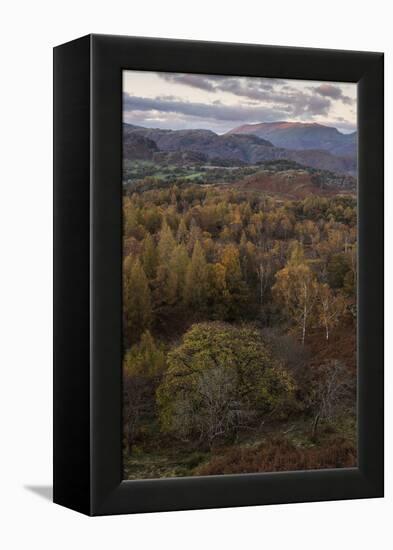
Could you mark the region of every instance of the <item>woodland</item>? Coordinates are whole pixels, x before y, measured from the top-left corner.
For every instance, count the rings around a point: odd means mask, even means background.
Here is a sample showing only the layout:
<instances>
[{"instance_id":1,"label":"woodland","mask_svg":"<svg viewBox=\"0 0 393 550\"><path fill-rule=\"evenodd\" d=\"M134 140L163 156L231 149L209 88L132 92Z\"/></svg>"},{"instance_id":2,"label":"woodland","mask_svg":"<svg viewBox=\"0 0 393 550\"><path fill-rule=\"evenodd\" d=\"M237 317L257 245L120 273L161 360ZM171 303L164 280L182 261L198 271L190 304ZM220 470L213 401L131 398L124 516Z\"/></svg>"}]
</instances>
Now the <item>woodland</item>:
<instances>
[{"instance_id":1,"label":"woodland","mask_svg":"<svg viewBox=\"0 0 393 550\"><path fill-rule=\"evenodd\" d=\"M125 160L123 190L123 390L124 479L134 479L349 467L356 466L356 328L357 216L356 187L339 184L343 179L333 173L300 166L292 162L261 163L250 166L206 166L191 158L174 165L173 158L156 161Z\"/></svg>"}]
</instances>

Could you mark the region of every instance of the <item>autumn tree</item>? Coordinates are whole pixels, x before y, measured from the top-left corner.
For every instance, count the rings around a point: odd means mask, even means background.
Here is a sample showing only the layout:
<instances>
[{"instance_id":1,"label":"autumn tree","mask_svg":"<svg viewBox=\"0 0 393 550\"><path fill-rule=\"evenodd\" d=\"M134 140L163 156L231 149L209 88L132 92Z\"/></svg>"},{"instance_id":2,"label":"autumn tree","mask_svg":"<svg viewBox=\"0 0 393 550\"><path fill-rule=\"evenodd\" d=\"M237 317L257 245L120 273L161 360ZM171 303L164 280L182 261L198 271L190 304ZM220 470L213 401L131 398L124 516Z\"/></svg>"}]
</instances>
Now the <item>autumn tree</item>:
<instances>
[{"instance_id":1,"label":"autumn tree","mask_svg":"<svg viewBox=\"0 0 393 550\"><path fill-rule=\"evenodd\" d=\"M349 270L345 275L343 281L343 289L346 295L355 299L356 295L357 275L357 246L354 242L348 249L346 255L348 259Z\"/></svg>"},{"instance_id":2,"label":"autumn tree","mask_svg":"<svg viewBox=\"0 0 393 550\"><path fill-rule=\"evenodd\" d=\"M198 224L195 219L196 218L192 218L190 222L190 227L188 237L188 241L187 245L188 251L191 254L193 251L197 242L200 240L201 236L201 230Z\"/></svg>"},{"instance_id":3,"label":"autumn tree","mask_svg":"<svg viewBox=\"0 0 393 550\"><path fill-rule=\"evenodd\" d=\"M133 346L126 352L123 362L123 425L126 447L129 454L133 445L138 437L144 419L154 416L155 408L155 391L165 369L165 354L161 346L157 345L149 331L147 331L142 335L140 343Z\"/></svg>"},{"instance_id":4,"label":"autumn tree","mask_svg":"<svg viewBox=\"0 0 393 550\"><path fill-rule=\"evenodd\" d=\"M174 247L169 258L168 264L163 264L158 267L158 272L155 284L157 294L161 303L173 305L179 302L183 299L185 288L187 271L190 262L185 244L180 244Z\"/></svg>"},{"instance_id":5,"label":"autumn tree","mask_svg":"<svg viewBox=\"0 0 393 550\"><path fill-rule=\"evenodd\" d=\"M314 249L320 238L320 233L317 225L311 220L305 220L296 223L295 228L295 232L299 241L304 245L308 245L312 244Z\"/></svg>"},{"instance_id":6,"label":"autumn tree","mask_svg":"<svg viewBox=\"0 0 393 550\"><path fill-rule=\"evenodd\" d=\"M331 360L322 365L314 371L309 390L309 394L307 399L308 405L311 410L313 418L312 423L312 435L314 439L317 436L319 424L321 420L326 420L331 421L338 415L353 404L353 397L355 389L355 383L346 366L340 360Z\"/></svg>"},{"instance_id":7,"label":"autumn tree","mask_svg":"<svg viewBox=\"0 0 393 550\"><path fill-rule=\"evenodd\" d=\"M320 322L325 331L325 335L327 342L329 339L330 331L338 324L345 312L346 306L346 300L339 294L335 295L327 284L319 285L318 294L318 313Z\"/></svg>"},{"instance_id":8,"label":"autumn tree","mask_svg":"<svg viewBox=\"0 0 393 550\"><path fill-rule=\"evenodd\" d=\"M124 237L135 236L137 233L139 222L138 210L135 206L130 200L125 200L123 205L124 217Z\"/></svg>"},{"instance_id":9,"label":"autumn tree","mask_svg":"<svg viewBox=\"0 0 393 550\"><path fill-rule=\"evenodd\" d=\"M157 266L158 262L158 256L156 247L153 238L149 232L145 238L143 242L142 264L146 275L149 279L153 279L156 275Z\"/></svg>"},{"instance_id":10,"label":"autumn tree","mask_svg":"<svg viewBox=\"0 0 393 550\"><path fill-rule=\"evenodd\" d=\"M334 289L338 289L343 287L346 275L350 269L349 259L348 256L343 253L335 254L331 256L327 263L326 267L329 286Z\"/></svg>"},{"instance_id":11,"label":"autumn tree","mask_svg":"<svg viewBox=\"0 0 393 550\"><path fill-rule=\"evenodd\" d=\"M208 268L205 256L203 250L199 241L196 241L193 251L191 260L188 266L185 280L184 295L185 303L199 311L200 311L206 308L206 304L208 292Z\"/></svg>"},{"instance_id":12,"label":"autumn tree","mask_svg":"<svg viewBox=\"0 0 393 550\"><path fill-rule=\"evenodd\" d=\"M221 264L224 268L226 287L227 318L229 319L237 317L241 312L247 299L247 287L243 279L240 261L240 255L239 250L234 244L229 244L223 249L220 260Z\"/></svg>"},{"instance_id":13,"label":"autumn tree","mask_svg":"<svg viewBox=\"0 0 393 550\"><path fill-rule=\"evenodd\" d=\"M145 208L142 215L143 223L145 228L149 233L154 234L158 231L161 226L162 222L162 215L159 209L154 206L150 206L149 208Z\"/></svg>"},{"instance_id":14,"label":"autumn tree","mask_svg":"<svg viewBox=\"0 0 393 550\"><path fill-rule=\"evenodd\" d=\"M172 252L176 245L176 241L174 237L171 229L166 220L164 220L159 234L158 247L158 255L160 264L168 265Z\"/></svg>"},{"instance_id":15,"label":"autumn tree","mask_svg":"<svg viewBox=\"0 0 393 550\"><path fill-rule=\"evenodd\" d=\"M183 243L185 244L187 239L188 233L187 227L185 222L184 217L182 217L179 224L176 235L176 239L178 243Z\"/></svg>"},{"instance_id":16,"label":"autumn tree","mask_svg":"<svg viewBox=\"0 0 393 550\"><path fill-rule=\"evenodd\" d=\"M130 255L124 260L123 275L123 301L124 323L124 332L127 345L137 342L141 334L150 326L152 319L152 313L151 296L147 278L139 259L134 260Z\"/></svg>"},{"instance_id":17,"label":"autumn tree","mask_svg":"<svg viewBox=\"0 0 393 550\"><path fill-rule=\"evenodd\" d=\"M301 341L304 346L306 334L314 312L318 291L318 284L315 276L309 267L303 260L303 254L301 249L297 246L293 249L291 257L286 267L276 273L275 279L275 283L272 289L273 295L276 301L284 310L295 326L299 328L301 333Z\"/></svg>"},{"instance_id":18,"label":"autumn tree","mask_svg":"<svg viewBox=\"0 0 393 550\"><path fill-rule=\"evenodd\" d=\"M259 251L256 256L255 263L255 269L258 281L258 293L259 303L262 308L266 292L271 285L272 281L272 277L274 273L274 269L273 265L274 261L272 255L267 252Z\"/></svg>"},{"instance_id":19,"label":"autumn tree","mask_svg":"<svg viewBox=\"0 0 393 550\"><path fill-rule=\"evenodd\" d=\"M156 342L148 329L142 335L139 343L131 347L126 353L124 359L124 372L131 376L142 376L150 378L153 378L162 374L165 368L165 355L163 347Z\"/></svg>"}]
</instances>

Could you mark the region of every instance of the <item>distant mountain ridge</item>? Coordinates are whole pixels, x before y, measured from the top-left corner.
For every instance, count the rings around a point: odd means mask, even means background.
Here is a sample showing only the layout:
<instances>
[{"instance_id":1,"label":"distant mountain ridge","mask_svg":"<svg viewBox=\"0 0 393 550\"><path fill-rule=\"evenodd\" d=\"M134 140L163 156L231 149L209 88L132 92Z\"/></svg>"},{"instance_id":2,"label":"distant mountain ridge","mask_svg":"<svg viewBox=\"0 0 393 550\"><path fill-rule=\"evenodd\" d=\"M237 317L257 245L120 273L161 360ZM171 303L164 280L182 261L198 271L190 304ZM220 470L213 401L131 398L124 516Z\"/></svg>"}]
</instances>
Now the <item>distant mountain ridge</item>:
<instances>
[{"instance_id":1,"label":"distant mountain ridge","mask_svg":"<svg viewBox=\"0 0 393 550\"><path fill-rule=\"evenodd\" d=\"M123 153L125 158L136 158L146 160L150 160L154 154L160 150L154 141L142 135L135 133L124 142L123 147Z\"/></svg>"},{"instance_id":2,"label":"distant mountain ridge","mask_svg":"<svg viewBox=\"0 0 393 550\"><path fill-rule=\"evenodd\" d=\"M316 123L308 123L279 121L277 122L268 122L253 124L245 124L237 127L229 131L226 135L255 135L263 139L268 139L274 146L298 150L321 149L329 152L337 156L347 157L346 156L356 157L357 151L357 132L353 132L349 134L344 134L338 131L336 127L331 127Z\"/></svg>"},{"instance_id":3,"label":"distant mountain ridge","mask_svg":"<svg viewBox=\"0 0 393 550\"><path fill-rule=\"evenodd\" d=\"M326 150L321 149L292 149L275 146L272 141L258 136L250 132L231 132L223 135L219 135L210 130L201 129L179 130L171 130L155 128L149 128L123 123L123 153L125 159L140 158L151 159L159 153L180 152L188 152L203 154L208 159L219 159L226 161L253 164L264 161L284 159L294 161L303 165L339 173L356 174L356 158L350 156L346 157L340 157Z\"/></svg>"}]
</instances>

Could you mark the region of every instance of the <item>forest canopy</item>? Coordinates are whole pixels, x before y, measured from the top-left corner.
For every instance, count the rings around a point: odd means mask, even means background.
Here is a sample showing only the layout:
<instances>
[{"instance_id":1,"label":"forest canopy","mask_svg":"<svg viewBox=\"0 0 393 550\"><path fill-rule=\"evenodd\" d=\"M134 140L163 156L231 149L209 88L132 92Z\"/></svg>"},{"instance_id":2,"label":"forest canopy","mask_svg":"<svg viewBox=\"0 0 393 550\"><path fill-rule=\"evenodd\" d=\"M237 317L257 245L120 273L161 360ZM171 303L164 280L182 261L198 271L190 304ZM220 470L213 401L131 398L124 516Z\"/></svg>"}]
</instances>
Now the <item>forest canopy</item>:
<instances>
[{"instance_id":1,"label":"forest canopy","mask_svg":"<svg viewBox=\"0 0 393 550\"><path fill-rule=\"evenodd\" d=\"M317 459L323 464L323 447L332 444L341 454L340 436L351 451L345 455L348 464L354 460L354 403L357 248L357 216L356 197L350 194L310 195L300 200L293 200L232 185L201 185L187 182L161 186L147 177L143 186L125 187L123 201L124 228L123 297L124 357L124 435L128 458L126 476L192 475L202 468L208 473L218 447L229 453L232 448L254 440L260 443L290 428L290 420L309 427L301 429L305 453L319 442L322 450ZM168 463L177 451L176 467L146 466L146 459L158 453L158 462ZM330 383L340 395L340 401L323 408L321 402L336 399L325 391ZM193 463L184 465L184 458L189 452L198 453ZM335 425L331 436L321 434L322 426Z\"/></svg>"}]
</instances>

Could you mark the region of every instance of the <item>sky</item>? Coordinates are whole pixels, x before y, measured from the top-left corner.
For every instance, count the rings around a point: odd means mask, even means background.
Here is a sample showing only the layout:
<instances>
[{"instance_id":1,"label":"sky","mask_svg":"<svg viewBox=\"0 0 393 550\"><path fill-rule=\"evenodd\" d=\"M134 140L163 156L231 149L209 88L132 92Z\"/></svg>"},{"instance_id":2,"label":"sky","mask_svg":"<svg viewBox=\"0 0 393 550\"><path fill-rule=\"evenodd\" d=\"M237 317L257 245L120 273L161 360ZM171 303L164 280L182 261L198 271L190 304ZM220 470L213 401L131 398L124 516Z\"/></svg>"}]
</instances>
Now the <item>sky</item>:
<instances>
[{"instance_id":1,"label":"sky","mask_svg":"<svg viewBox=\"0 0 393 550\"><path fill-rule=\"evenodd\" d=\"M138 71L123 71L123 121L147 127L173 129L192 129L199 128L208 129L221 134L241 124L279 121L302 122L313 122L335 127L341 132L346 133L356 130L356 84L292 80L252 77L243 77Z\"/></svg>"}]
</instances>

